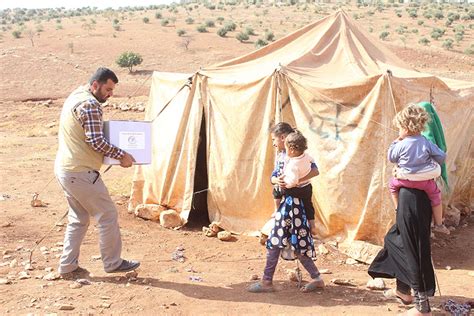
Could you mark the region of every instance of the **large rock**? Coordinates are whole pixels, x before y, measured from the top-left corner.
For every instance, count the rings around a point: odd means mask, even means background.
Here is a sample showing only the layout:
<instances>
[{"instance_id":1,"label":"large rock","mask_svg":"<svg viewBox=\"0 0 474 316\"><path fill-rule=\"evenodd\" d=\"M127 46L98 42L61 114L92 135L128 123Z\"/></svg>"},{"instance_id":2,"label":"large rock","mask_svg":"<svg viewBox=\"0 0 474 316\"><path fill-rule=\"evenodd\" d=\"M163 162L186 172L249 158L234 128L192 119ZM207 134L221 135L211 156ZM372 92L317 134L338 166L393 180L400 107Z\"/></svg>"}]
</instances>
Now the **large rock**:
<instances>
[{"instance_id":1,"label":"large rock","mask_svg":"<svg viewBox=\"0 0 474 316\"><path fill-rule=\"evenodd\" d=\"M160 215L162 211L166 210L166 208L160 205L154 204L140 204L135 208L135 212L134 212L136 216L144 219L153 221L158 222L160 221Z\"/></svg>"},{"instance_id":2,"label":"large rock","mask_svg":"<svg viewBox=\"0 0 474 316\"><path fill-rule=\"evenodd\" d=\"M446 226L452 226L456 227L459 226L460 221L461 217L461 211L457 208L453 206L450 206L446 209L444 222Z\"/></svg>"},{"instance_id":3,"label":"large rock","mask_svg":"<svg viewBox=\"0 0 474 316\"><path fill-rule=\"evenodd\" d=\"M166 210L161 212L160 217L160 225L166 228L174 228L179 227L183 225L182 219L181 218L177 212L173 210Z\"/></svg>"},{"instance_id":4,"label":"large rock","mask_svg":"<svg viewBox=\"0 0 474 316\"><path fill-rule=\"evenodd\" d=\"M384 290L386 286L385 285L384 280L380 278L376 278L368 281L366 287L373 290Z\"/></svg>"},{"instance_id":5,"label":"large rock","mask_svg":"<svg viewBox=\"0 0 474 316\"><path fill-rule=\"evenodd\" d=\"M380 246L371 244L367 242L361 241L354 241L348 245L341 244L340 247L341 251L350 257L356 260L367 264L371 264L374 259L379 252L383 248Z\"/></svg>"},{"instance_id":6,"label":"large rock","mask_svg":"<svg viewBox=\"0 0 474 316\"><path fill-rule=\"evenodd\" d=\"M232 240L232 234L230 232L226 231L222 231L218 233L217 234L217 238L222 241L228 241Z\"/></svg>"}]
</instances>

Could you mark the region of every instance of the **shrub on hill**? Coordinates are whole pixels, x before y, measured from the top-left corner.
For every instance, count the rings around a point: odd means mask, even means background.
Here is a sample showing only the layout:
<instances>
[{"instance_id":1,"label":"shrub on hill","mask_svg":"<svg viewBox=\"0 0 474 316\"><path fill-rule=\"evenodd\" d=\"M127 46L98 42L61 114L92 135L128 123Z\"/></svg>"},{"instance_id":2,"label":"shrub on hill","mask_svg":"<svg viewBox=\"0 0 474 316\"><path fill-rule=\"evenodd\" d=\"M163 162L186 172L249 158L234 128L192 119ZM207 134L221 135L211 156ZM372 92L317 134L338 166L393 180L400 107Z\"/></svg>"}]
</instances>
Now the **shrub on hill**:
<instances>
[{"instance_id":1,"label":"shrub on hill","mask_svg":"<svg viewBox=\"0 0 474 316\"><path fill-rule=\"evenodd\" d=\"M207 32L207 29L205 25L199 25L196 29L199 33L203 33Z\"/></svg>"},{"instance_id":2,"label":"shrub on hill","mask_svg":"<svg viewBox=\"0 0 474 316\"><path fill-rule=\"evenodd\" d=\"M426 46L430 43L429 39L425 38L427 37L423 37L417 42L420 44Z\"/></svg>"},{"instance_id":3,"label":"shrub on hill","mask_svg":"<svg viewBox=\"0 0 474 316\"><path fill-rule=\"evenodd\" d=\"M241 42L247 41L249 38L249 36L245 33L241 32L236 35L237 40L239 40Z\"/></svg>"},{"instance_id":4,"label":"shrub on hill","mask_svg":"<svg viewBox=\"0 0 474 316\"><path fill-rule=\"evenodd\" d=\"M141 20L146 24L150 23L149 22L149 18L147 17L145 17Z\"/></svg>"},{"instance_id":5,"label":"shrub on hill","mask_svg":"<svg viewBox=\"0 0 474 316\"><path fill-rule=\"evenodd\" d=\"M181 37L182 36L186 34L186 31L184 29L181 29L177 30L177 35Z\"/></svg>"},{"instance_id":6,"label":"shrub on hill","mask_svg":"<svg viewBox=\"0 0 474 316\"><path fill-rule=\"evenodd\" d=\"M263 39L259 39L255 42L255 46L258 50L258 48L261 48L269 44L268 43L268 42Z\"/></svg>"},{"instance_id":7,"label":"shrub on hill","mask_svg":"<svg viewBox=\"0 0 474 316\"><path fill-rule=\"evenodd\" d=\"M124 52L117 58L116 63L119 66L123 68L128 68L129 72L133 72L133 67L139 65L143 62L143 59L140 54L139 54L132 52Z\"/></svg>"},{"instance_id":8,"label":"shrub on hill","mask_svg":"<svg viewBox=\"0 0 474 316\"><path fill-rule=\"evenodd\" d=\"M384 31L379 34L379 38L382 40L386 40L386 39L390 34L390 32L386 31Z\"/></svg>"},{"instance_id":9,"label":"shrub on hill","mask_svg":"<svg viewBox=\"0 0 474 316\"><path fill-rule=\"evenodd\" d=\"M227 33L227 30L224 28L219 28L217 32L218 36L223 37L225 37Z\"/></svg>"}]
</instances>

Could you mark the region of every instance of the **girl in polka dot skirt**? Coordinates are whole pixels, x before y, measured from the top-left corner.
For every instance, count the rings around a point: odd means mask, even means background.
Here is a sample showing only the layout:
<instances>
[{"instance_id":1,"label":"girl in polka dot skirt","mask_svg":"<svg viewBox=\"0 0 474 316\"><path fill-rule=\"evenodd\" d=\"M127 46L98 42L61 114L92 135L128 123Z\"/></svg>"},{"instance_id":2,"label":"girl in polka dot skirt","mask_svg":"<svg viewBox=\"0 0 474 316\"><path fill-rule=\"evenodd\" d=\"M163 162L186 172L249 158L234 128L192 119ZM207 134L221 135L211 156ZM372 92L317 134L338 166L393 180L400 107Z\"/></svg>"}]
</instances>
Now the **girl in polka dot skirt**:
<instances>
[{"instance_id":1,"label":"girl in polka dot skirt","mask_svg":"<svg viewBox=\"0 0 474 316\"><path fill-rule=\"evenodd\" d=\"M272 283L273 276L281 253L283 258L292 260L298 258L313 280L300 289L304 292L310 292L324 287L324 283L317 268L312 259L315 255L313 239L310 232L310 226L306 214L304 205L300 199L292 196L289 194L285 194L284 199L281 203L275 215L275 223L266 244L267 248L267 260L262 281L251 285L248 290L253 293L264 292L270 292L274 290ZM307 148L307 139L297 130L287 136L285 140L285 145L287 156L284 169L284 179L286 188L291 188L296 186L301 178L310 171L313 160L305 151Z\"/></svg>"}]
</instances>

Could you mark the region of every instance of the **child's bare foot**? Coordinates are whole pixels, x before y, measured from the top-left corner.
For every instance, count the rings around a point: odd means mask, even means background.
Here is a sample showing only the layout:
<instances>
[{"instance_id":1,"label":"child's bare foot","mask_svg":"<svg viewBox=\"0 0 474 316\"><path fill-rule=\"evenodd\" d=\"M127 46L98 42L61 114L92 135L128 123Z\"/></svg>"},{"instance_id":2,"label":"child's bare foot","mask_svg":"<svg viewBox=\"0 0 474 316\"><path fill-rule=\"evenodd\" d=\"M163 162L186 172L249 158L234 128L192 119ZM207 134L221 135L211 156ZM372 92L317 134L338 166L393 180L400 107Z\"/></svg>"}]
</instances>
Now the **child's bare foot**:
<instances>
[{"instance_id":1,"label":"child's bare foot","mask_svg":"<svg viewBox=\"0 0 474 316\"><path fill-rule=\"evenodd\" d=\"M435 225L433 228L433 231L436 232L448 235L450 235L450 230L443 224L439 225Z\"/></svg>"},{"instance_id":2,"label":"child's bare foot","mask_svg":"<svg viewBox=\"0 0 474 316\"><path fill-rule=\"evenodd\" d=\"M312 292L318 289L323 289L325 285L323 280L320 278L316 279L315 279L301 287L300 291L305 293Z\"/></svg>"}]
</instances>

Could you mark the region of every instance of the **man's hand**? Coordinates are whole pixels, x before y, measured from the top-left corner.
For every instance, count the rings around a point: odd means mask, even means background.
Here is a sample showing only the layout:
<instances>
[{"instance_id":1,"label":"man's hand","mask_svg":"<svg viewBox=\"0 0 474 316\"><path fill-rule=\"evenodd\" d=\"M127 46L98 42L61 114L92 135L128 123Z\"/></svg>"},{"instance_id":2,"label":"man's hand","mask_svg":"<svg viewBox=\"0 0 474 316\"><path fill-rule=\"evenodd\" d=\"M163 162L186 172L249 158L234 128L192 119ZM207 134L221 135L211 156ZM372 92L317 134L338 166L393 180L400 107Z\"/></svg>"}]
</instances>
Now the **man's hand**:
<instances>
[{"instance_id":1,"label":"man's hand","mask_svg":"<svg viewBox=\"0 0 474 316\"><path fill-rule=\"evenodd\" d=\"M278 178L277 183L278 184L280 188L284 189L286 188L286 184L284 180L284 175L280 175Z\"/></svg>"},{"instance_id":2,"label":"man's hand","mask_svg":"<svg viewBox=\"0 0 474 316\"><path fill-rule=\"evenodd\" d=\"M120 161L120 166L126 168L131 167L135 161L134 157L131 155L125 152L125 153L121 160Z\"/></svg>"}]
</instances>

